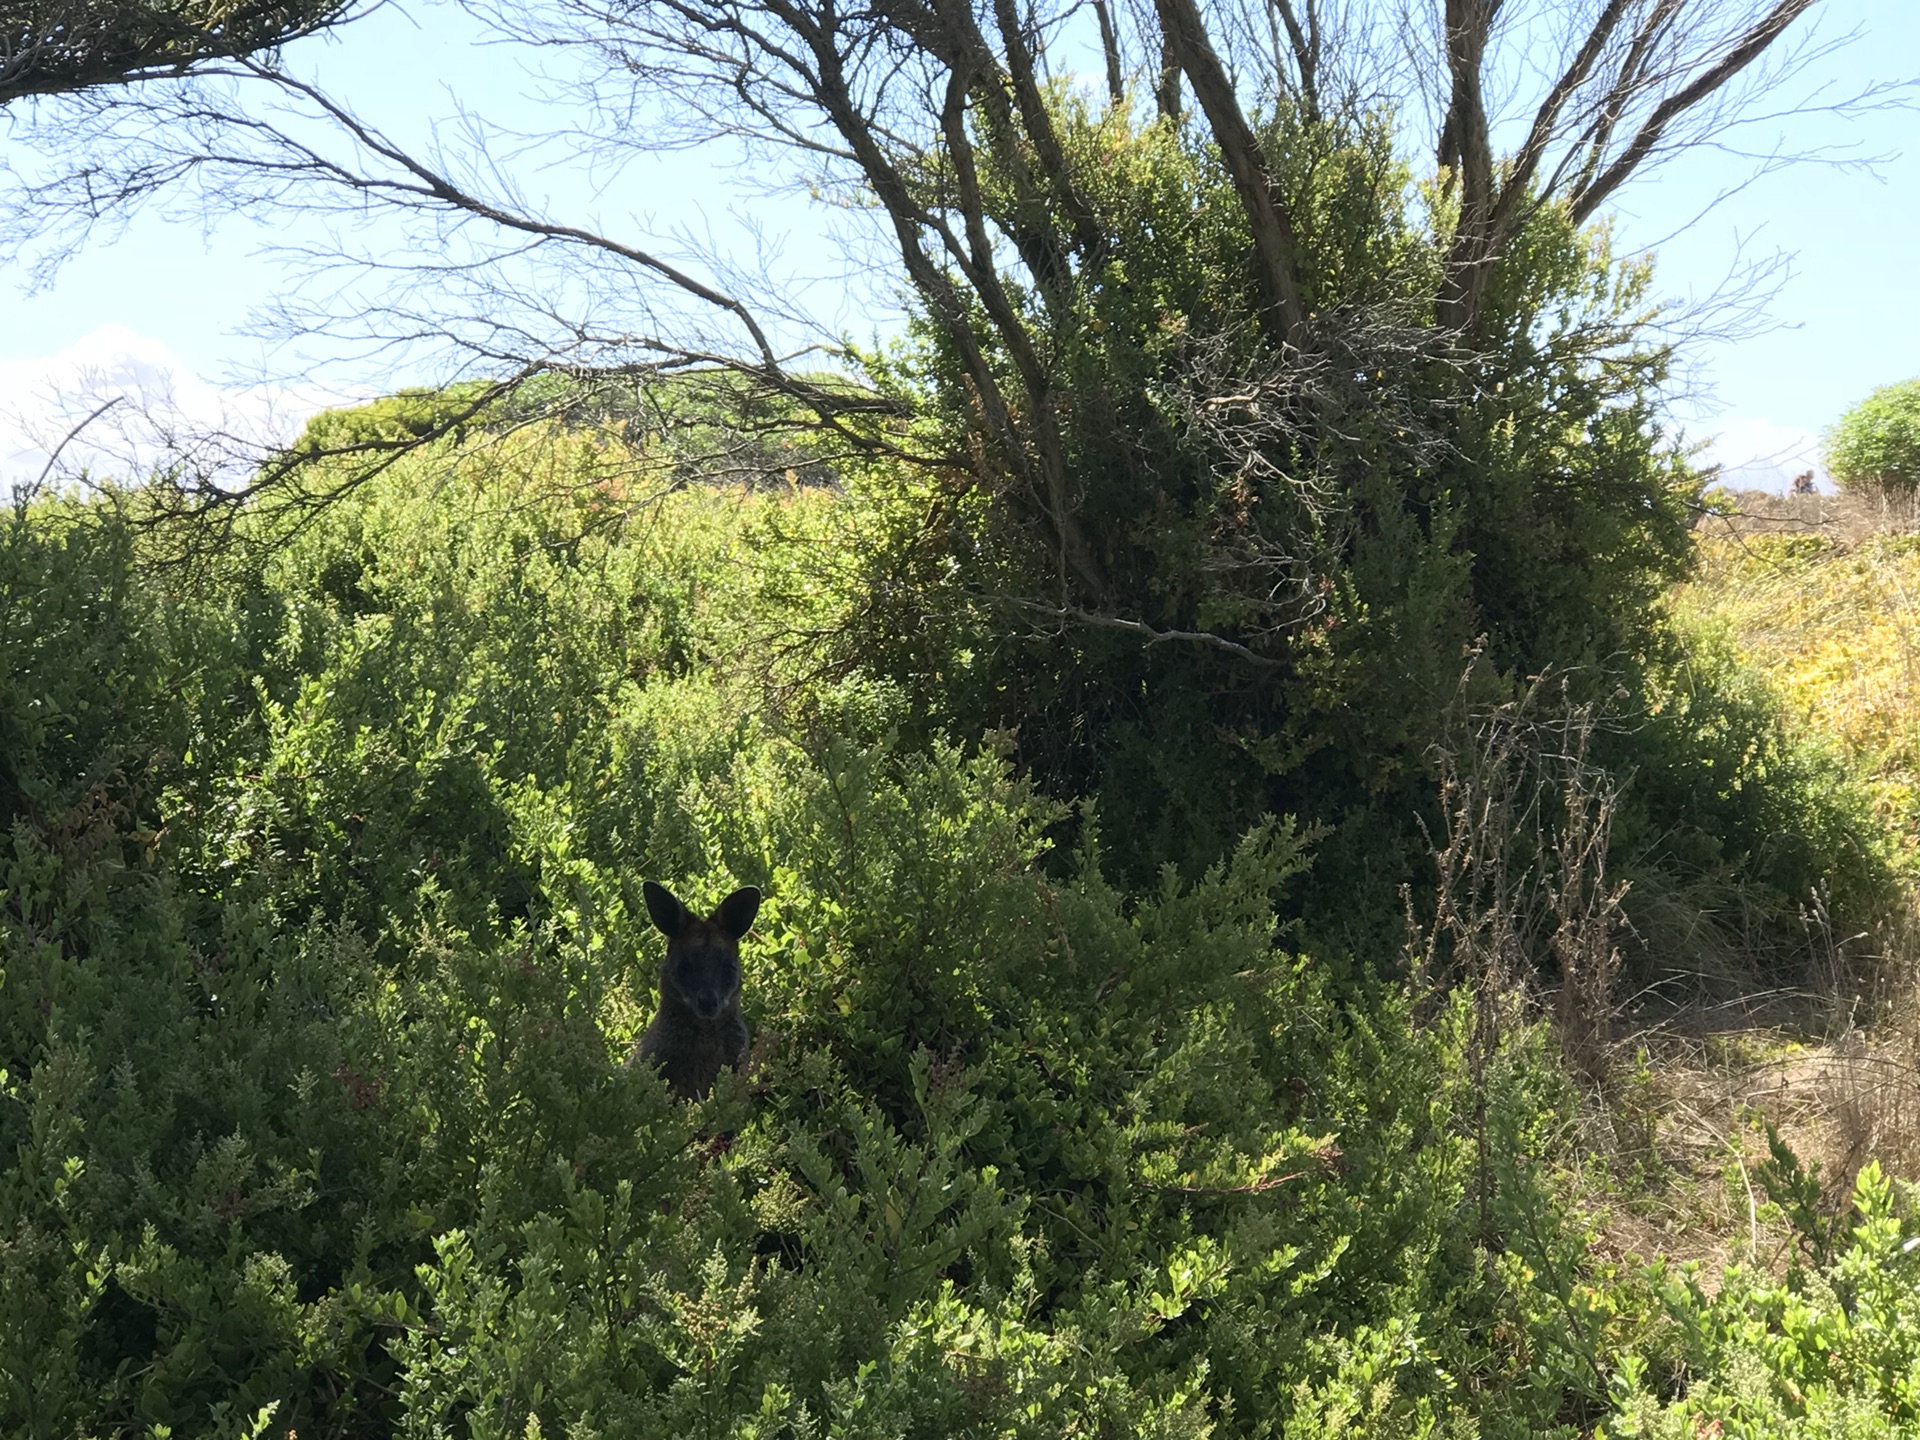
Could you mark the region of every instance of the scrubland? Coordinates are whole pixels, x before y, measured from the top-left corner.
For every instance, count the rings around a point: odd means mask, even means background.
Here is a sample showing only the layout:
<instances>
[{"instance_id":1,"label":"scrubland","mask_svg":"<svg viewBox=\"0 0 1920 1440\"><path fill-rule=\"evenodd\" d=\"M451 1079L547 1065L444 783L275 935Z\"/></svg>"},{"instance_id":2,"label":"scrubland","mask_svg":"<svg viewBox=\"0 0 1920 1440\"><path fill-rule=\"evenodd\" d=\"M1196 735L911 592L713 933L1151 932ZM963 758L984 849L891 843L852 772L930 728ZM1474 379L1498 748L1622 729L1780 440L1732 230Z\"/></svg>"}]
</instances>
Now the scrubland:
<instances>
[{"instance_id":1,"label":"scrubland","mask_svg":"<svg viewBox=\"0 0 1920 1440\"><path fill-rule=\"evenodd\" d=\"M522 427L464 453L422 451L269 549L183 558L144 520L140 492L22 502L0 524L0 1428L21 1435L787 1436L1895 1435L1920 1425L1920 1273L1912 942L1915 542L1711 537L1645 662L1644 707L1616 715L1545 680L1448 728L1418 849L1373 851L1390 909L1352 924L1354 847L1324 816L1266 816L1192 869L1131 863L1119 796L1042 793L1016 761L1016 734L943 725L916 706L911 669L866 667L837 639L859 624L886 511L854 484L748 490L624 481L620 441ZM691 1106L626 1058L651 1009L657 946L639 890L655 878L703 905L748 882L768 895L745 955L750 1062Z\"/></svg>"},{"instance_id":2,"label":"scrubland","mask_svg":"<svg viewBox=\"0 0 1920 1440\"><path fill-rule=\"evenodd\" d=\"M1837 924L1816 891L1801 907L1814 961L1803 974L1777 987L1748 984L1678 1004L1647 1031L1652 1063L1641 1077L1666 1125L1667 1144L1705 1182L1677 1187L1675 1207L1648 1233L1629 1212L1618 1219L1645 1246L1712 1257L1790 1252L1791 1231L1768 1232L1747 1197L1753 1158L1765 1159L1764 1126L1771 1123L1801 1159L1820 1169L1818 1210L1842 1227L1853 1179L1870 1161L1908 1178L1920 1167L1920 1006L1916 1006L1911 884L1920 837L1920 793L1915 787L1919 735L1920 545L1908 517L1850 495L1776 498L1747 492L1721 498L1726 512L1703 522L1698 533L1699 568L1674 596L1675 623L1705 646L1730 649L1776 698L1794 728L1855 777L1908 883L1898 911L1883 928Z\"/></svg>"}]
</instances>

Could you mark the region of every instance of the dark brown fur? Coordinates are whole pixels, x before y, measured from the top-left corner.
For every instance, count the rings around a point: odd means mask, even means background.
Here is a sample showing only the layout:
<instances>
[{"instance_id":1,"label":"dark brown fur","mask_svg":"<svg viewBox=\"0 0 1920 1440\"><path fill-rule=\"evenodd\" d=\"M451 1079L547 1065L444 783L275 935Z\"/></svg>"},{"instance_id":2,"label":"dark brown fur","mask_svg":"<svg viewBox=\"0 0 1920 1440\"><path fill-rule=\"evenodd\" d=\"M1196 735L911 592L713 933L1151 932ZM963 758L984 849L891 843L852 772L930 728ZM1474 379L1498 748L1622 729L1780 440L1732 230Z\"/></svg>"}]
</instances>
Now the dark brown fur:
<instances>
[{"instance_id":1,"label":"dark brown fur","mask_svg":"<svg viewBox=\"0 0 1920 1440\"><path fill-rule=\"evenodd\" d=\"M708 1095L722 1067L738 1069L745 1056L749 1036L740 1005L741 973L738 942L750 929L761 899L759 890L747 886L728 896L709 918L701 919L663 887L648 881L644 888L650 917L670 941L660 972L660 1007L635 1048L634 1057L656 1066L677 1098L694 1099Z\"/></svg>"}]
</instances>

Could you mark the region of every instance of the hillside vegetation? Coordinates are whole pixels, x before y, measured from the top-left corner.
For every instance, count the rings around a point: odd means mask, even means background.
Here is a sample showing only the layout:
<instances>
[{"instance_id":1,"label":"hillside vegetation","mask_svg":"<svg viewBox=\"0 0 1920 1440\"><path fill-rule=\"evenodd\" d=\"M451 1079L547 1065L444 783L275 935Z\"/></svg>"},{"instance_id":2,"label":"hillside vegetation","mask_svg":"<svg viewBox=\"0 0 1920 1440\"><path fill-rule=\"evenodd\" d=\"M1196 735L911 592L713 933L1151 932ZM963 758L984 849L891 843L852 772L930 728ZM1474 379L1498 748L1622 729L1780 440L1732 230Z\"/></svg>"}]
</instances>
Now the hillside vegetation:
<instances>
[{"instance_id":1,"label":"hillside vegetation","mask_svg":"<svg viewBox=\"0 0 1920 1440\"><path fill-rule=\"evenodd\" d=\"M1704 480L1669 420L1675 350L1648 259L1615 252L1607 215L1634 174L1780 98L1801 0L1542 6L1446 5L1446 24L1243 25L1187 0L1095 9L1108 85L1089 84L1078 5L689 4L484 7L473 19L551 80L550 137L471 119L412 156L355 100L251 59L225 84L97 90L27 129L13 254L44 264L145 199L264 221L315 269L260 317L296 353L464 379L323 416L268 454L173 430L155 473L15 498L0 539L0 1434L614 1440L1902 1434L1920 1425L1920 1222L1895 1108L1791 1103L1878 1058L1899 1071L1912 869L1895 796L1755 664L1738 628L1688 598ZM749 186L822 204L850 288L782 281L774 243L737 256L624 219L625 157L716 142L750 161ZM706 910L741 886L763 892L712 1092L678 1099L634 1048L659 1000L650 881ZM696 1006L732 1001L732 924L713 932ZM608 217L547 213L577 163ZM901 318L865 345L807 295L859 326L866 293Z\"/></svg>"},{"instance_id":2,"label":"hillside vegetation","mask_svg":"<svg viewBox=\"0 0 1920 1440\"><path fill-rule=\"evenodd\" d=\"M1740 897L1766 946L1806 884L1888 920L1900 873L1859 789L1724 650L1674 639L1646 661L1663 703L1639 730L1604 729L1571 771L1500 740L1590 733L1511 708L1462 712L1430 840L1511 868L1508 891L1437 894L1433 856L1408 870L1405 909L1334 925L1319 816L1258 818L1191 871L1122 882L1108 865L1106 801L1036 789L1004 732L930 726L906 676L846 659L895 492L684 489L661 498L626 482L622 441L527 427L475 449L421 451L260 558L165 563L139 494L19 504L0 524L0 1428L13 1435L745 1436L1896 1435L1920 1423L1920 1276L1912 1187L1866 1162L1839 1205L1785 1145L1756 1151L1741 1200L1785 1255L1698 1273L1601 1243L1602 1208L1651 1193L1661 1145L1632 1066L1584 1065L1553 999L1626 932L1588 836L1661 898L1625 963L1657 981L1685 958L1655 921L1707 893ZM702 906L746 882L769 895L745 952L750 1063L691 1106L626 1057L651 1011L658 944L640 895L655 878ZM1598 760L1629 742L1672 786L1619 787ZM1474 795L1532 826L1535 840L1472 831ZM1582 1022L1605 1051L1616 1000L1602 983ZM1740 963L1799 964L1775 945Z\"/></svg>"},{"instance_id":3,"label":"hillside vegetation","mask_svg":"<svg viewBox=\"0 0 1920 1440\"><path fill-rule=\"evenodd\" d=\"M1682 592L1682 610L1726 632L1811 731L1830 737L1872 787L1877 811L1910 857L1920 841L1920 535L1901 532L1843 537L1826 526L1797 533L1708 534L1702 541L1702 574Z\"/></svg>"}]
</instances>

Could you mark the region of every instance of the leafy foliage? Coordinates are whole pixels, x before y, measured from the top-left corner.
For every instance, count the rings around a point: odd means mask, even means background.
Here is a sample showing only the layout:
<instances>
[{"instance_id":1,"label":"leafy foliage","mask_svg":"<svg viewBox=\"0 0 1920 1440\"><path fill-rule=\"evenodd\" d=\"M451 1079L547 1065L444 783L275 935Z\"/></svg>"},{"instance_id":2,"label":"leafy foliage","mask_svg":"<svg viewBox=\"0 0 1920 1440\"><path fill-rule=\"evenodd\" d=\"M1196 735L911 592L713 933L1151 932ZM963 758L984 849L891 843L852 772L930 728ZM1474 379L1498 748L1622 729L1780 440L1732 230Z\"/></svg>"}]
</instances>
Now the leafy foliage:
<instances>
[{"instance_id":1,"label":"leafy foliage","mask_svg":"<svg viewBox=\"0 0 1920 1440\"><path fill-rule=\"evenodd\" d=\"M886 692L847 681L814 697L831 730L785 731L713 657L737 553L759 522L728 497L689 496L664 524L609 521L599 500L499 478L411 499L387 486L269 570L195 592L132 576L133 545L111 513L44 508L9 521L1 550L12 762L4 892L0 1411L11 1431L602 1434L1196 1434L1221 1424L1266 1434L1367 1372L1393 1415L1446 1407L1469 1296L1494 1296L1448 1223L1465 1183L1444 1031L1417 1033L1391 995L1343 991L1275 941L1273 900L1304 862L1291 826L1267 821L1203 876L1128 897L1105 880L1092 832L1058 879L1036 866L1058 812L991 748L899 747ZM632 987L654 942L637 889L646 874L682 876L693 904L749 879L772 896L748 952L755 1063L701 1107L674 1106L652 1072L623 1063L646 1007Z\"/></svg>"},{"instance_id":2,"label":"leafy foliage","mask_svg":"<svg viewBox=\"0 0 1920 1440\"><path fill-rule=\"evenodd\" d=\"M1823 455L1830 473L1844 487L1878 493L1889 498L1912 495L1920 485L1920 379L1880 387L1844 414L1823 439Z\"/></svg>"},{"instance_id":3,"label":"leafy foliage","mask_svg":"<svg viewBox=\"0 0 1920 1440\"><path fill-rule=\"evenodd\" d=\"M691 492L632 507L618 441L528 430L491 437L478 458L413 455L261 568L150 569L120 501L17 509L0 529L0 723L7 737L0 881L0 1423L12 1433L809 1436L1578 1433L1609 1413L1630 1353L1665 1354L1654 1290L1602 1262L1555 1186L1570 1096L1546 1036L1521 1024L1470 1072L1471 1003L1385 983L1391 955L1303 943L1275 920L1320 862L1294 821L1260 817L1202 871L1125 884L1107 869L1106 810L1084 805L1062 854L1065 807L1017 771L1007 737L919 739L904 685L769 642L835 622L899 491ZM628 1056L649 1011L657 941L639 887L656 876L702 907L744 882L769 895L745 952L749 1066L688 1107Z\"/></svg>"},{"instance_id":4,"label":"leafy foliage","mask_svg":"<svg viewBox=\"0 0 1920 1440\"><path fill-rule=\"evenodd\" d=\"M1913 1186L1890 1180L1871 1162L1856 1180L1850 1239L1838 1254L1779 1277L1755 1268L1733 1267L1711 1295L1695 1273L1655 1267L1651 1277L1673 1327L1673 1348L1663 1360L1679 1372L1679 1396L1661 1399L1655 1370L1643 1356L1630 1357L1615 1377L1620 1409L1609 1435L1691 1438L1706 1433L1761 1437L1817 1435L1860 1437L1908 1435L1920 1418L1920 1395L1913 1382L1920 1359L1920 1239L1912 1234ZM1780 1180L1803 1179L1795 1163Z\"/></svg>"},{"instance_id":5,"label":"leafy foliage","mask_svg":"<svg viewBox=\"0 0 1920 1440\"><path fill-rule=\"evenodd\" d=\"M323 30L350 17L346 0L246 0L216 5L202 0L138 0L134 3L113 3L109 0L15 0L0 17L7 43L0 57L0 105L28 96L57 94L180 75L221 60L247 56Z\"/></svg>"}]
</instances>

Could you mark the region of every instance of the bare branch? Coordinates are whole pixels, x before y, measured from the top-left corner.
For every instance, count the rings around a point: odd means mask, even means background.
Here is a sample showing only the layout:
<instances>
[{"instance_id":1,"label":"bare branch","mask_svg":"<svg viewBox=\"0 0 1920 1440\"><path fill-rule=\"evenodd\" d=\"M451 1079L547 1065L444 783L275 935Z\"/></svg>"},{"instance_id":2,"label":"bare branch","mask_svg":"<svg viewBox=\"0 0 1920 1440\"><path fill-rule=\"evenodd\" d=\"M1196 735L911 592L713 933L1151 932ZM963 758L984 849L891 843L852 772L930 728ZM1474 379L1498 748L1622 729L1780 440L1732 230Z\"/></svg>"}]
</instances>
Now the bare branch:
<instances>
[{"instance_id":1,"label":"bare branch","mask_svg":"<svg viewBox=\"0 0 1920 1440\"><path fill-rule=\"evenodd\" d=\"M61 456L72 442L109 410L121 402L122 396L111 396L99 404L89 413L72 426L50 451L47 461L37 477L28 488L29 494L40 490L55 471Z\"/></svg>"},{"instance_id":2,"label":"bare branch","mask_svg":"<svg viewBox=\"0 0 1920 1440\"><path fill-rule=\"evenodd\" d=\"M1445 0L1443 38L1452 98L1439 137L1438 161L1459 187L1459 213L1442 312L1449 323L1462 330L1471 322L1479 295L1483 293L1495 240L1491 230L1497 197L1488 117L1481 86L1483 61L1499 0Z\"/></svg>"},{"instance_id":3,"label":"bare branch","mask_svg":"<svg viewBox=\"0 0 1920 1440\"><path fill-rule=\"evenodd\" d=\"M1573 95L1586 84L1614 32L1629 7L1629 0L1607 0L1574 58L1546 96L1535 115L1527 137L1514 158L1495 216L1496 229L1510 222L1516 205L1530 190L1542 160L1559 127L1562 114Z\"/></svg>"},{"instance_id":4,"label":"bare branch","mask_svg":"<svg viewBox=\"0 0 1920 1440\"><path fill-rule=\"evenodd\" d=\"M1276 14L1284 25L1297 71L1302 99L1309 119L1319 119L1321 112L1319 80L1321 65L1319 18L1316 0L1305 0L1306 21L1303 25L1292 0L1270 0L1269 15Z\"/></svg>"},{"instance_id":5,"label":"bare branch","mask_svg":"<svg viewBox=\"0 0 1920 1440\"><path fill-rule=\"evenodd\" d=\"M1118 36L1109 0L1093 0L1093 6L1099 28L1110 103L1117 108L1126 103L1125 73L1120 51Z\"/></svg>"},{"instance_id":6,"label":"bare branch","mask_svg":"<svg viewBox=\"0 0 1920 1440\"><path fill-rule=\"evenodd\" d=\"M1812 8L1819 0L1780 0L1769 13L1742 36L1717 62L1657 105L1623 152L1571 197L1573 214L1577 223L1584 223L1651 155L1674 120L1719 91L1774 44L1798 18Z\"/></svg>"},{"instance_id":7,"label":"bare branch","mask_svg":"<svg viewBox=\"0 0 1920 1440\"><path fill-rule=\"evenodd\" d=\"M1175 630L1157 630L1139 621L1114 615L1091 612L1075 606L1052 607L1026 599L1012 599L1012 603L1024 610L1093 627L1114 630L1140 637L1148 644L1179 643L1195 644L1223 651L1241 660L1265 669L1284 668L1285 662L1260 654L1244 645L1212 632Z\"/></svg>"},{"instance_id":8,"label":"bare branch","mask_svg":"<svg viewBox=\"0 0 1920 1440\"><path fill-rule=\"evenodd\" d=\"M1561 5L1536 3L1517 15L1509 0L1437 0L1444 7L1439 38L1445 61L1447 101L1438 134L1437 158L1459 199L1442 312L1462 330L1474 324L1491 275L1520 228L1541 205L1564 203L1575 224L1585 224L1630 177L1665 152L1704 143L1750 114L1752 99L1818 49L1777 50L1780 40L1819 0L1589 0ZM1491 136L1498 118L1485 90L1491 76L1510 86L1518 57L1507 53L1517 42L1538 50L1558 37L1564 58L1533 107L1522 141L1504 164L1495 155ZM1863 106L1883 99L1885 87L1867 86L1845 105ZM1495 26L1508 22L1522 41L1503 41ZM1781 57L1761 70L1753 68L1770 53Z\"/></svg>"}]
</instances>

